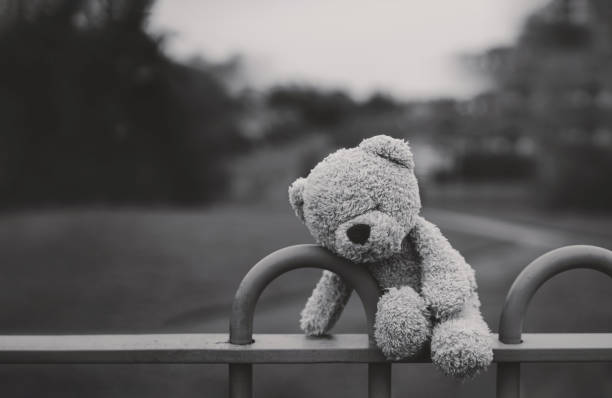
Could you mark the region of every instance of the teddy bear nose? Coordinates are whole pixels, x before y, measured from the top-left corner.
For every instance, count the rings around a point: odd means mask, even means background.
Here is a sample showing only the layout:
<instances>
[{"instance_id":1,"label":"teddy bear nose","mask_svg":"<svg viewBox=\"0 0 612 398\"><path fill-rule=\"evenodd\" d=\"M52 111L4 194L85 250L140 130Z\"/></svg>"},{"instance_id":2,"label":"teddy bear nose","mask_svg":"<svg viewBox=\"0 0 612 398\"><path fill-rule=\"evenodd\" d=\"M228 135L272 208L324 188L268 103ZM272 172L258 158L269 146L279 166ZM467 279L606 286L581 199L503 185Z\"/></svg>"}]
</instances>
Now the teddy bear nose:
<instances>
[{"instance_id":1,"label":"teddy bear nose","mask_svg":"<svg viewBox=\"0 0 612 398\"><path fill-rule=\"evenodd\" d=\"M370 226L366 224L357 224L350 227L346 232L347 235L350 241L357 244L362 244L366 243L369 237L370 233Z\"/></svg>"}]
</instances>

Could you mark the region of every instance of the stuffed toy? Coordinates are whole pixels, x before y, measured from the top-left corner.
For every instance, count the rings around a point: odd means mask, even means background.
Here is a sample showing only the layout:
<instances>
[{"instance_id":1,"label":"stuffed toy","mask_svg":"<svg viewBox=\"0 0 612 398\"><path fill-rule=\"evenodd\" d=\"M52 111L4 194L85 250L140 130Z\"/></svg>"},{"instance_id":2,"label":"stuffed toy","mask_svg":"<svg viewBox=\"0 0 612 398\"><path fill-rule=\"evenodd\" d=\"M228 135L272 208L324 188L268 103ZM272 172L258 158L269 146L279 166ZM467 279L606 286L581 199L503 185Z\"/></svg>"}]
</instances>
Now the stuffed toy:
<instances>
[{"instance_id":1,"label":"stuffed toy","mask_svg":"<svg viewBox=\"0 0 612 398\"><path fill-rule=\"evenodd\" d=\"M318 243L338 255L368 269L383 291L377 306L374 334L377 345L388 359L397 360L412 357L430 350L432 362L446 374L462 378L472 376L489 365L493 357L490 332L481 315L474 271L434 225L419 215L421 206L412 153L407 142L380 134L362 141L359 147L339 150L328 156L311 170L307 178L298 178L289 188L290 205ZM333 327L349 298L352 289L336 274L325 270L301 313L300 327L309 336L324 335Z\"/></svg>"}]
</instances>

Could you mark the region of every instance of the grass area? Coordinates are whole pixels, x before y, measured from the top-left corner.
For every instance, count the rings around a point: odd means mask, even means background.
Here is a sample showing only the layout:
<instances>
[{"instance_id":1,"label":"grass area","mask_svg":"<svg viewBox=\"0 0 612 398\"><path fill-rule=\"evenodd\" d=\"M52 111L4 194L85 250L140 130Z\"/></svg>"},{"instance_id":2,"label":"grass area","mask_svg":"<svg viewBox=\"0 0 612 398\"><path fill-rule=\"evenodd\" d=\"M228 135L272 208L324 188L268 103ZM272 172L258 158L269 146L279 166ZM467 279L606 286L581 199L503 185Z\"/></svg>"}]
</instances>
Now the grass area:
<instances>
[{"instance_id":1,"label":"grass area","mask_svg":"<svg viewBox=\"0 0 612 398\"><path fill-rule=\"evenodd\" d=\"M240 279L254 263L274 249L310 240L307 233L289 211L255 211L241 206L200 212L194 211L76 211L26 214L5 216L0 223L0 250L4 272L0 297L3 303L3 316L0 322L0 329L5 333L150 331L170 328L174 325L180 325L181 315L190 313L203 319L212 311L223 310L224 315ZM277 294L291 289L277 289Z\"/></svg>"},{"instance_id":2,"label":"grass area","mask_svg":"<svg viewBox=\"0 0 612 398\"><path fill-rule=\"evenodd\" d=\"M3 271L0 294L3 305L0 327L1 333L82 333L216 331L226 331L230 304L235 288L250 266L273 250L292 244L310 242L309 234L286 205L233 205L196 211L73 210L5 215L0 219L0 249ZM226 371L223 366L4 366L0 368L3 396L16 397L44 396L53 397L166 397L225 396ZM445 213L431 210L425 214L437 222L454 245L461 250L477 271L484 314L491 327L495 329L505 294L512 280L528 262L545 251L546 247L501 240L486 232L487 224L476 226L480 219L459 218L467 225L452 223ZM612 331L612 320L606 303L612 299L612 282L593 273L580 271L551 280L534 298L526 324L530 331ZM270 366L256 368L256 386L259 396L283 397L298 384L302 390L292 393L296 398L310 396L365 396L365 367L338 365L312 366ZM256 331L297 332L297 314L319 273L315 270L301 270L279 278L262 297L256 317ZM494 373L490 372L469 383L461 384L443 376L429 366L395 366L397 396L431 393L461 397L490 396L494 390ZM536 369L526 380L534 396L572 396L589 384L597 383L601 397L612 391L610 382L603 383L611 369L609 365L595 365L579 368L568 365L547 365ZM540 228L564 229L563 236L586 243L604 243L612 234L584 218L576 231L565 225L552 225L546 218L535 215L531 221ZM363 314L358 302L352 299L336 331L363 331Z\"/></svg>"}]
</instances>

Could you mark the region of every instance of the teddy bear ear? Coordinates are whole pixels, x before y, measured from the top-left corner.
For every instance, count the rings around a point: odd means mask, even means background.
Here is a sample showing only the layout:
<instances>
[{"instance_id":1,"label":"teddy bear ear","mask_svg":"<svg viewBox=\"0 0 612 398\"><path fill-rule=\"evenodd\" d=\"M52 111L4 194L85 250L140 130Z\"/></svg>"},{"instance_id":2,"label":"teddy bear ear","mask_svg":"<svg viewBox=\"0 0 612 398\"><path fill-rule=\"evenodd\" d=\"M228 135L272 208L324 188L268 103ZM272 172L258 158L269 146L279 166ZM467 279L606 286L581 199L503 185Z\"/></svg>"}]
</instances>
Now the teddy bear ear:
<instances>
[{"instance_id":1,"label":"teddy bear ear","mask_svg":"<svg viewBox=\"0 0 612 398\"><path fill-rule=\"evenodd\" d=\"M291 184L289 188L289 201L295 213L300 220L304 221L303 207L304 203L303 198L303 193L306 182L305 178L300 177Z\"/></svg>"},{"instance_id":2,"label":"teddy bear ear","mask_svg":"<svg viewBox=\"0 0 612 398\"><path fill-rule=\"evenodd\" d=\"M358 147L367 152L380 156L393 162L401 165L410 169L414 169L414 163L413 156L407 141L400 139L396 139L386 135L379 135L363 140Z\"/></svg>"}]
</instances>

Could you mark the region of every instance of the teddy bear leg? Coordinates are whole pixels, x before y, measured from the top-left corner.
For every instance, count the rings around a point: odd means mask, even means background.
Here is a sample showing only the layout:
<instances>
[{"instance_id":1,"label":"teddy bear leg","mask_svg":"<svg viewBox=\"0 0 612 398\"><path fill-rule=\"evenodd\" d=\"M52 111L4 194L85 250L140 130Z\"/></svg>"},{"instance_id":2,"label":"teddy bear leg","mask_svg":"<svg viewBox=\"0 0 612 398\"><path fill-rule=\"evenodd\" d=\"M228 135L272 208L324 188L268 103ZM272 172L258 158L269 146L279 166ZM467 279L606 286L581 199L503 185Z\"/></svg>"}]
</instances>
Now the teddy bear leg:
<instances>
[{"instance_id":1,"label":"teddy bear leg","mask_svg":"<svg viewBox=\"0 0 612 398\"><path fill-rule=\"evenodd\" d=\"M455 316L436 325L433 329L431 344L431 352L432 362L447 375L463 378L471 377L488 367L493 358L491 335L487 325L482 318L477 307L470 306Z\"/></svg>"},{"instance_id":2,"label":"teddy bear leg","mask_svg":"<svg viewBox=\"0 0 612 398\"><path fill-rule=\"evenodd\" d=\"M424 300L411 287L406 286L399 288L392 288L382 295L378 303L374 331L374 336L378 346L387 358L396 360L413 356L421 350L431 335L431 324L429 314Z\"/></svg>"}]
</instances>

